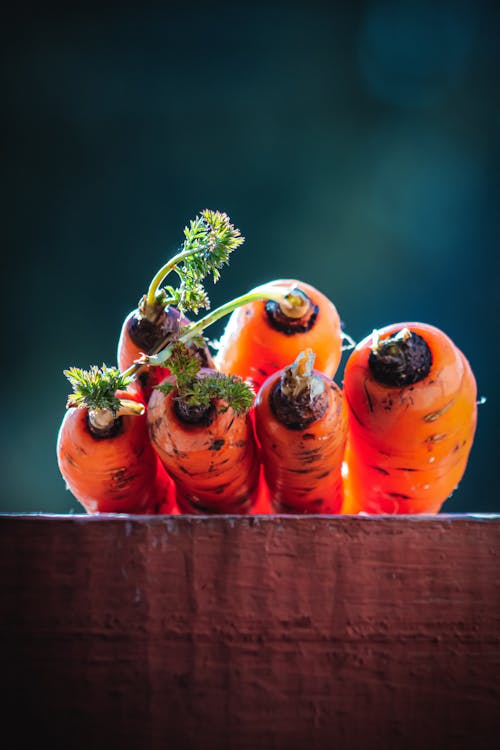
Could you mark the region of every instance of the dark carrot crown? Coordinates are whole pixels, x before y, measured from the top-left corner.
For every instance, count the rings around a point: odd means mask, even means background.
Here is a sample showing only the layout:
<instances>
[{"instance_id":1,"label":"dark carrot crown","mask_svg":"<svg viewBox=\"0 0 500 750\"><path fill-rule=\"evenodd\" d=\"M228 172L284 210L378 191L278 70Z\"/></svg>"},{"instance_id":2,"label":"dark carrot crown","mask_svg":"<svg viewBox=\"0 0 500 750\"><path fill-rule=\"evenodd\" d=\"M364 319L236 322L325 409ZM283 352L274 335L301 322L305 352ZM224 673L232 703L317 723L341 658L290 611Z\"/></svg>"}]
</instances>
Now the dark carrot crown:
<instances>
[{"instance_id":1,"label":"dark carrot crown","mask_svg":"<svg viewBox=\"0 0 500 750\"><path fill-rule=\"evenodd\" d=\"M297 430L302 430L323 416L328 406L328 397L325 391L324 381L313 370L315 355L310 348L300 353L293 364L285 369L270 394L270 404L274 414L279 421L290 429Z\"/></svg>"},{"instance_id":2,"label":"dark carrot crown","mask_svg":"<svg viewBox=\"0 0 500 750\"><path fill-rule=\"evenodd\" d=\"M373 341L368 361L369 367L373 376L379 383L392 387L400 387L411 385L424 379L429 373L432 363L432 355L428 345L423 337L411 331L407 327L403 329L384 340L379 340L377 332L374 332Z\"/></svg>"}]
</instances>

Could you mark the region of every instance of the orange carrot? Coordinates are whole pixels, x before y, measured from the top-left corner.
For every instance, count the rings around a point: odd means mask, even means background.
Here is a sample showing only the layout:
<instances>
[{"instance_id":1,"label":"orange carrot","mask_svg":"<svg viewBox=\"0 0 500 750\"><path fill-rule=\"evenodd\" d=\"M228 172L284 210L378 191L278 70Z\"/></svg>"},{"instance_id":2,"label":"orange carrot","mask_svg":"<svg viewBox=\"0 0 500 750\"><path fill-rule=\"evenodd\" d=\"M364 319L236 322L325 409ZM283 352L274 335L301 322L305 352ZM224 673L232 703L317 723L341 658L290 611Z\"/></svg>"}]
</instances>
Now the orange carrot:
<instances>
[{"instance_id":1,"label":"orange carrot","mask_svg":"<svg viewBox=\"0 0 500 750\"><path fill-rule=\"evenodd\" d=\"M199 363L180 342L173 345L168 365L175 377L170 376L153 392L149 400L147 417L151 441L160 459L175 483L178 507L182 513L231 513L242 514L248 512L255 501L258 488L259 466L251 422L247 413L254 396L250 387L238 378L226 376L208 368L200 368Z\"/></svg>"},{"instance_id":2,"label":"orange carrot","mask_svg":"<svg viewBox=\"0 0 500 750\"><path fill-rule=\"evenodd\" d=\"M342 486L341 469L347 435L347 413L342 393L339 387L323 373L313 369L314 353L309 349L300 354L292 365L273 374L263 384L257 396L255 407L255 426L260 443L265 479L270 491L272 505L278 512L299 513L339 513L342 505Z\"/></svg>"},{"instance_id":3,"label":"orange carrot","mask_svg":"<svg viewBox=\"0 0 500 750\"><path fill-rule=\"evenodd\" d=\"M57 455L59 468L68 488L88 513L107 512L153 514L161 504L164 512L171 512L174 506L174 486L158 459L149 441L144 405L136 394L123 391L131 384L116 369L104 367L100 370L95 367L86 372L72 368L65 373L72 384L74 393L68 400L68 407L59 430L57 442Z\"/></svg>"},{"instance_id":4,"label":"orange carrot","mask_svg":"<svg viewBox=\"0 0 500 750\"><path fill-rule=\"evenodd\" d=\"M421 323L399 323L378 330L358 344L347 361L344 376L344 390L349 410L349 436L346 457L346 504L342 512L391 513L436 513L458 485L465 471L475 432L477 415L475 378L465 357L452 341L438 328Z\"/></svg>"},{"instance_id":5,"label":"orange carrot","mask_svg":"<svg viewBox=\"0 0 500 750\"><path fill-rule=\"evenodd\" d=\"M121 329L118 345L117 357L119 370L125 371L143 354L154 354L177 336L183 327L190 323L185 314L186 310L197 313L199 309L209 307L209 298L201 282L207 275L212 274L214 281L218 281L220 268L228 262L229 255L245 241L238 230L232 225L227 215L218 211L203 210L184 230L185 239L181 248L155 275L137 307L126 316ZM137 380L147 400L154 386L168 375L168 368L150 367L138 373ZM212 366L213 362L206 343L199 346L193 344L192 348L199 358L201 366ZM171 286L160 288L166 278L174 270L180 278L180 285L177 289Z\"/></svg>"},{"instance_id":6,"label":"orange carrot","mask_svg":"<svg viewBox=\"0 0 500 750\"><path fill-rule=\"evenodd\" d=\"M267 287L275 292L274 299L252 301L237 309L231 315L219 344L219 348L214 360L216 368L225 373L238 375L253 382L256 392L269 375L289 365L303 349L310 347L316 353L316 368L330 377L335 376L341 357L343 336L339 316L334 304L323 294L312 286L300 281L288 279L281 279L268 283ZM275 295L281 291L281 299Z\"/></svg>"}]
</instances>

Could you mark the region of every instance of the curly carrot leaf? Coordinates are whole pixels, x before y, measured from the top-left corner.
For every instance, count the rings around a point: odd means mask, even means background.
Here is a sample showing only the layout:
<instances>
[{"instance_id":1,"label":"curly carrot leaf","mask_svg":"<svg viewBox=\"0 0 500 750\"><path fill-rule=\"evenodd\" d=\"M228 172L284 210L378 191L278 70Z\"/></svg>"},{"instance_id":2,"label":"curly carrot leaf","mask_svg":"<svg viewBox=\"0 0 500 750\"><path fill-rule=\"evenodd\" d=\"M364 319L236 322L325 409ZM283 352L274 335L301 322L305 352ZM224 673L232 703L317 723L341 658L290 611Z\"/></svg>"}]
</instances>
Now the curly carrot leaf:
<instances>
[{"instance_id":1,"label":"curly carrot leaf","mask_svg":"<svg viewBox=\"0 0 500 750\"><path fill-rule=\"evenodd\" d=\"M178 253L158 271L151 283L147 294L140 303L145 313L157 305L165 306L170 305L176 306L183 313L189 310L196 313L202 308L210 309L210 301L201 281L211 274L215 284L220 277L220 268L229 262L229 255L244 242L239 229L234 227L226 213L205 209L184 228L184 242ZM175 270L180 279L179 287L168 286L160 290L160 285L169 273Z\"/></svg>"},{"instance_id":2,"label":"curly carrot leaf","mask_svg":"<svg viewBox=\"0 0 500 750\"><path fill-rule=\"evenodd\" d=\"M107 367L104 363L101 369L94 365L87 371L74 367L64 370L64 374L69 381L73 389L73 394L68 397L67 406L74 407L84 406L92 410L106 409L116 414L121 406L121 402L115 395L116 390L125 390L133 380L133 376L124 374L114 367Z\"/></svg>"},{"instance_id":3,"label":"curly carrot leaf","mask_svg":"<svg viewBox=\"0 0 500 750\"><path fill-rule=\"evenodd\" d=\"M184 231L185 235L184 250L193 250L194 254L184 260L183 264L186 270L195 278L201 279L211 273L215 284L219 280L220 274L219 269L229 262L229 255L243 243L244 239L239 230L232 225L226 213L205 209Z\"/></svg>"},{"instance_id":4,"label":"curly carrot leaf","mask_svg":"<svg viewBox=\"0 0 500 750\"><path fill-rule=\"evenodd\" d=\"M210 309L210 301L207 293L200 282L190 277L186 274L182 279L179 287L167 286L162 290L163 294L161 297L161 304L165 307L169 305L176 307L180 312L184 313L189 310L197 314L201 308Z\"/></svg>"},{"instance_id":5,"label":"curly carrot leaf","mask_svg":"<svg viewBox=\"0 0 500 750\"><path fill-rule=\"evenodd\" d=\"M194 380L201 367L199 360L190 351L187 346L176 341L172 346L172 354L168 364L170 371L175 375L177 383L177 387L180 392Z\"/></svg>"},{"instance_id":6,"label":"curly carrot leaf","mask_svg":"<svg viewBox=\"0 0 500 750\"><path fill-rule=\"evenodd\" d=\"M215 400L219 400L225 402L226 406L220 407L220 411L225 411L230 407L238 414L245 414L251 407L254 400L255 394L250 384L235 375L227 375L220 373L215 374L202 378L198 378L192 383L190 392L188 398L189 403L193 405L209 406Z\"/></svg>"},{"instance_id":7,"label":"curly carrot leaf","mask_svg":"<svg viewBox=\"0 0 500 750\"><path fill-rule=\"evenodd\" d=\"M219 407L221 411L226 411L230 406L238 415L247 412L253 404L255 394L250 384L235 376L231 376L218 373L199 375L200 369L200 362L182 342L178 341L171 346L171 352L168 362L168 367L175 377L176 381L175 385L171 382L164 382L156 387L167 395L175 388L179 397L189 408L209 408L214 401L223 401L227 405Z\"/></svg>"}]
</instances>

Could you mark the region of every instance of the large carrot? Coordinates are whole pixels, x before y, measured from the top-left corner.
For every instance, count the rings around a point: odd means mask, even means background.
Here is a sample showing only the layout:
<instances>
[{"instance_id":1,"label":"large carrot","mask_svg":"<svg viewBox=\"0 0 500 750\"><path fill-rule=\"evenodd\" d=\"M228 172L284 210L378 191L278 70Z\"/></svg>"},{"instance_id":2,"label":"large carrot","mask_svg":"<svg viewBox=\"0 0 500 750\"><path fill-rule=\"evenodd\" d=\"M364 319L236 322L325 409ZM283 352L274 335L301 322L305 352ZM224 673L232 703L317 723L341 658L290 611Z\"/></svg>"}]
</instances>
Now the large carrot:
<instances>
[{"instance_id":1,"label":"large carrot","mask_svg":"<svg viewBox=\"0 0 500 750\"><path fill-rule=\"evenodd\" d=\"M190 322L184 314L188 311L198 312L202 308L208 308L210 303L202 282L206 276L212 274L214 281L218 280L221 267L228 262L229 255L245 241L238 230L232 225L227 215L218 211L204 210L184 229L184 241L179 251L157 271L150 284L147 292L140 300L138 306L127 315L121 329L117 352L118 368L125 372L142 353L152 354L178 335L180 330ZM168 370L152 367L140 371L137 380L147 400L155 384L168 375ZM207 346L203 345L193 348L203 366L212 366L213 362ZM172 286L162 287L163 282L175 270L181 282L176 289Z\"/></svg>"},{"instance_id":2,"label":"large carrot","mask_svg":"<svg viewBox=\"0 0 500 750\"><path fill-rule=\"evenodd\" d=\"M309 284L291 279L280 279L267 284L275 293L272 298L252 301L232 313L219 343L218 351L214 359L216 368L225 373L238 375L244 379L249 379L257 390L269 375L287 366L306 348L312 348L316 355L316 368L330 377L335 375L341 358L343 334L341 330L341 323L336 307L325 295ZM281 291L281 300L275 295Z\"/></svg>"},{"instance_id":3,"label":"large carrot","mask_svg":"<svg viewBox=\"0 0 500 750\"><path fill-rule=\"evenodd\" d=\"M255 425L261 448L261 455L266 482L270 491L271 502L277 512L296 513L339 513L342 505L342 482L341 471L347 434L347 413L341 389L327 376L313 369L314 353L310 349L300 353L292 365L273 374L263 384L257 396L255 407Z\"/></svg>"},{"instance_id":4,"label":"large carrot","mask_svg":"<svg viewBox=\"0 0 500 750\"><path fill-rule=\"evenodd\" d=\"M182 343L172 345L168 365L175 377L170 376L152 392L148 405L148 425L152 443L163 464L176 484L177 504L182 513L233 513L240 514L248 512L256 499L260 468L250 419L247 413L255 395L249 386L238 378L224 375L208 368L200 368L199 363Z\"/></svg>"},{"instance_id":5,"label":"large carrot","mask_svg":"<svg viewBox=\"0 0 500 750\"><path fill-rule=\"evenodd\" d=\"M59 430L57 441L57 455L59 468L68 488L88 513L106 512L152 514L161 506L163 512L171 512L174 507L174 486L158 459L150 443L146 423L145 407L137 395L123 390L130 385L130 381L115 369L104 366L101 370L95 366L88 371L72 368L64 372L73 386L73 393L68 400L68 407Z\"/></svg>"},{"instance_id":6,"label":"large carrot","mask_svg":"<svg viewBox=\"0 0 500 750\"><path fill-rule=\"evenodd\" d=\"M438 328L422 323L399 323L382 328L359 343L347 360L344 376L344 390L349 410L349 436L346 457L346 504L342 512L391 513L436 513L456 488L464 473L475 434L477 411L477 392L475 379L468 362L456 345Z\"/></svg>"}]
</instances>

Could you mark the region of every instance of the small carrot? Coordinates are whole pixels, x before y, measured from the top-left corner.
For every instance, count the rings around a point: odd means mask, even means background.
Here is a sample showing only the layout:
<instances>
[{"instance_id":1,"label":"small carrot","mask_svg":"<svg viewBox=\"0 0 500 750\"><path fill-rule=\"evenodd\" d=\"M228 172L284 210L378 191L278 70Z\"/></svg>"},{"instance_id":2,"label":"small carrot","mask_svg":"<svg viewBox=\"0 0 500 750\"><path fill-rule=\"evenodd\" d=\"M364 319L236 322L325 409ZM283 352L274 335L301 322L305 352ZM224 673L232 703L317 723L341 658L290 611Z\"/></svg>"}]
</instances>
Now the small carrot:
<instances>
[{"instance_id":1,"label":"small carrot","mask_svg":"<svg viewBox=\"0 0 500 750\"><path fill-rule=\"evenodd\" d=\"M147 420L152 444L166 469L175 482L178 507L184 513L229 513L242 514L248 512L256 499L260 469L251 422L247 412L253 402L254 394L250 386L237 377L227 376L208 368L202 368L183 343L178 342L172 345L168 366L173 374L154 390L149 400Z\"/></svg>"},{"instance_id":2,"label":"small carrot","mask_svg":"<svg viewBox=\"0 0 500 750\"><path fill-rule=\"evenodd\" d=\"M269 488L272 505L278 512L291 513L339 513L342 505L342 485L341 470L347 434L347 414L343 396L339 387L323 373L313 369L314 353L309 349L300 353L292 365L273 374L265 381L257 395L255 407L255 425L261 448L261 454L266 482Z\"/></svg>"},{"instance_id":3,"label":"small carrot","mask_svg":"<svg viewBox=\"0 0 500 750\"><path fill-rule=\"evenodd\" d=\"M245 241L239 230L232 225L227 215L218 211L204 210L184 229L184 241L180 249L154 276L145 295L140 300L138 306L127 315L121 329L117 352L118 368L125 372L142 353L152 354L171 340L190 322L184 314L188 311L198 312L202 308L209 308L210 302L202 283L206 276L212 274L214 282L218 281L221 266L228 263L230 254ZM150 367L138 373L137 380L147 400L153 387L169 374L167 369ZM212 366L213 362L207 346L203 345L194 349L203 366ZM164 280L174 270L180 278L180 287L169 286L162 288Z\"/></svg>"},{"instance_id":4,"label":"small carrot","mask_svg":"<svg viewBox=\"0 0 500 750\"><path fill-rule=\"evenodd\" d=\"M93 366L88 372L73 367L64 371L73 388L73 394L68 398L67 409L58 433L57 444L57 456L59 468L68 488L88 513L107 512L153 514L161 505L164 512L171 512L174 506L174 486L158 459L149 441L144 405L136 394L125 391L132 383L115 368L109 368L103 365L102 369Z\"/></svg>"},{"instance_id":5,"label":"small carrot","mask_svg":"<svg viewBox=\"0 0 500 750\"><path fill-rule=\"evenodd\" d=\"M349 414L349 435L346 456L346 489L347 503L342 512L391 513L436 513L458 485L465 471L475 432L477 415L477 393L476 382L468 361L454 343L438 328L422 323L399 323L382 328L360 342L347 360L344 376L344 388Z\"/></svg>"},{"instance_id":6,"label":"small carrot","mask_svg":"<svg viewBox=\"0 0 500 750\"><path fill-rule=\"evenodd\" d=\"M279 279L268 284L275 292L272 298L253 301L234 311L227 324L218 346L218 351L214 359L216 368L228 374L235 374L251 381L257 391L269 375L289 365L308 346L316 352L316 368L330 377L335 375L341 358L343 334L341 328L341 322L335 305L323 294L312 286L300 281L288 279ZM276 292L281 292L281 298L276 297Z\"/></svg>"}]
</instances>

